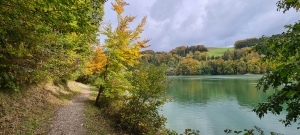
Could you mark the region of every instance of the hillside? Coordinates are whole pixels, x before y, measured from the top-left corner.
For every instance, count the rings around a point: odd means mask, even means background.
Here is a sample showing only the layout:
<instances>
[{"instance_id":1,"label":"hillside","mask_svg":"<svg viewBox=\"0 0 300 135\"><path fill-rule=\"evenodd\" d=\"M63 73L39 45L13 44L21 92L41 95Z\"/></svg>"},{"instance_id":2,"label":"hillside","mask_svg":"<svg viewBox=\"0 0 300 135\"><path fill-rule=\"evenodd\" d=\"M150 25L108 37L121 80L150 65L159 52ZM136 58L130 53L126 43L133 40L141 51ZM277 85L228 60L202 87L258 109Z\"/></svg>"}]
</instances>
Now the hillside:
<instances>
[{"instance_id":1,"label":"hillside","mask_svg":"<svg viewBox=\"0 0 300 135\"><path fill-rule=\"evenodd\" d=\"M234 47L221 48L209 47L208 48L208 52L206 52L210 55L208 56L222 56L223 55L225 51L230 50L230 51L235 49L234 48Z\"/></svg>"},{"instance_id":2,"label":"hillside","mask_svg":"<svg viewBox=\"0 0 300 135\"><path fill-rule=\"evenodd\" d=\"M173 49L169 52L155 52L152 50L143 51L142 54L144 54L141 61L153 64L158 66L163 64L168 67L167 74L170 75L223 75L244 74L248 73L255 74L259 74L266 73L268 65L264 64L265 65L259 64L260 55L254 52L249 54L245 55L251 48L247 47L239 49L235 49L234 47L224 48L208 48L202 45L192 46L180 46Z\"/></svg>"},{"instance_id":3,"label":"hillside","mask_svg":"<svg viewBox=\"0 0 300 135\"><path fill-rule=\"evenodd\" d=\"M82 91L82 88L78 85L79 83L71 81L67 83L58 82L42 84L38 86L30 86L25 90L18 92L0 91L0 134L6 135L11 134L45 134L49 132L52 127L51 121L56 114L56 109L69 101L76 95Z\"/></svg>"}]
</instances>

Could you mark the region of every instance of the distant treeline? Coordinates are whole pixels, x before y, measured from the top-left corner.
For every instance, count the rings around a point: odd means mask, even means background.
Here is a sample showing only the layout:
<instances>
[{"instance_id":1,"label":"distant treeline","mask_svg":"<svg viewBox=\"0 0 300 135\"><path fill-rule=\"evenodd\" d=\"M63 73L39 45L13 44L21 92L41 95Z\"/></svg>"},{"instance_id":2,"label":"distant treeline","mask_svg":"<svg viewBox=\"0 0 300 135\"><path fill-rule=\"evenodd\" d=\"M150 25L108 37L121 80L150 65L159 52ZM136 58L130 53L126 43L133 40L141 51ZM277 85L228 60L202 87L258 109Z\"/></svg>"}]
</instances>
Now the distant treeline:
<instances>
[{"instance_id":1,"label":"distant treeline","mask_svg":"<svg viewBox=\"0 0 300 135\"><path fill-rule=\"evenodd\" d=\"M176 54L182 57L184 57L190 52L194 53L197 52L206 52L209 50L203 45L191 45L193 46L188 47L190 46L182 46L176 47L176 48L171 50L170 53L172 54ZM162 54L167 52L155 52L152 50L147 50L140 52L143 54Z\"/></svg>"},{"instance_id":2,"label":"distant treeline","mask_svg":"<svg viewBox=\"0 0 300 135\"><path fill-rule=\"evenodd\" d=\"M255 38L249 38L241 40L237 40L234 45L235 50L236 49L240 49L246 47L250 47L255 45L259 43L261 43L262 45L263 39L263 38L257 38L253 37ZM284 34L285 33L281 34L272 35L272 37L282 37ZM264 37L264 38L268 38L269 37Z\"/></svg>"},{"instance_id":3,"label":"distant treeline","mask_svg":"<svg viewBox=\"0 0 300 135\"><path fill-rule=\"evenodd\" d=\"M241 48L254 46L256 44L261 41L260 39L256 38L246 38L248 39L241 40L237 40L234 45L234 48L237 49L241 49Z\"/></svg>"},{"instance_id":4,"label":"distant treeline","mask_svg":"<svg viewBox=\"0 0 300 135\"><path fill-rule=\"evenodd\" d=\"M234 50L226 50L222 56L208 56L210 55L206 52L210 51L203 45L183 46L177 47L168 52L157 52L150 50L142 51L143 56L140 61L156 64L154 65L165 65L168 67L167 74L170 75L223 75L240 74L244 74L248 73L257 74L266 73L269 65L267 65L264 63L260 63L259 60L262 55L257 53L249 51L251 50L250 46L254 46L260 40L256 38L248 38L250 39L240 40L236 42ZM241 47L245 45L247 47Z\"/></svg>"}]
</instances>

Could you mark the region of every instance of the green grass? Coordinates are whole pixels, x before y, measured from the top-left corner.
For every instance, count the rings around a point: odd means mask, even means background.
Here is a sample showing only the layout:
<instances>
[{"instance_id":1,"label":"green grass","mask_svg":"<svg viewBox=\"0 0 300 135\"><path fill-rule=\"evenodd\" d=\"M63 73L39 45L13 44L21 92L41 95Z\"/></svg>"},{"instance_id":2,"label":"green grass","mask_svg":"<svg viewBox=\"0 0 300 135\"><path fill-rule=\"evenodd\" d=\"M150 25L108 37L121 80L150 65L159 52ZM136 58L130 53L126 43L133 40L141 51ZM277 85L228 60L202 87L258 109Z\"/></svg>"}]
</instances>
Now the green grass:
<instances>
[{"instance_id":1,"label":"green grass","mask_svg":"<svg viewBox=\"0 0 300 135\"><path fill-rule=\"evenodd\" d=\"M223 55L225 51L230 50L234 50L234 47L222 48L218 48L210 47L209 46L208 51L209 56L214 56L212 55L217 56L222 56Z\"/></svg>"},{"instance_id":2,"label":"green grass","mask_svg":"<svg viewBox=\"0 0 300 135\"><path fill-rule=\"evenodd\" d=\"M91 93L90 93L88 101L86 102L85 113L85 122L84 126L86 127L87 131L86 135L106 135L108 134L113 135L124 134L118 129L116 129L114 124L112 120L106 116L100 108L95 106L94 104L98 93L98 89L92 86L90 86Z\"/></svg>"}]
</instances>

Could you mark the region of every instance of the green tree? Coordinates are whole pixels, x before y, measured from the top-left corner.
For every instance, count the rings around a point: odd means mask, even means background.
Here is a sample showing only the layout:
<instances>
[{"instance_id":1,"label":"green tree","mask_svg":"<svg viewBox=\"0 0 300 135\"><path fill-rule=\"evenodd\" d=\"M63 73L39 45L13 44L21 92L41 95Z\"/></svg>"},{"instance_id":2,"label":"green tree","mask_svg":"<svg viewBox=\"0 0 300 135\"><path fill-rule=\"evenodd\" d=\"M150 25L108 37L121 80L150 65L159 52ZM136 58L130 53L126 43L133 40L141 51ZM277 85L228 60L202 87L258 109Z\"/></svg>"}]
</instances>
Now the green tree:
<instances>
[{"instance_id":1,"label":"green tree","mask_svg":"<svg viewBox=\"0 0 300 135\"><path fill-rule=\"evenodd\" d=\"M72 72L78 69L78 65L82 64L84 59L88 56L92 49L91 45L96 42L97 31L103 15L103 6L104 0L90 0L84 1L62 0L56 1L48 0L44 1L36 0L1 0L0 5L0 79L0 83L1 89L5 89L9 88L17 90L20 85L27 85L34 82L37 82L45 78L65 78Z\"/></svg>"},{"instance_id":2,"label":"green tree","mask_svg":"<svg viewBox=\"0 0 300 135\"><path fill-rule=\"evenodd\" d=\"M132 73L126 75L126 77L129 81L132 87L128 90L128 94L125 98L125 103L122 107L119 113L122 127L126 127L130 133L141 134L155 134L165 126L166 119L158 113L158 109L166 102L170 100L166 96L166 90L170 85L170 81L167 80L167 76L165 75L166 67L164 66L160 66L158 67L153 65L147 64L138 64Z\"/></svg>"},{"instance_id":3,"label":"green tree","mask_svg":"<svg viewBox=\"0 0 300 135\"><path fill-rule=\"evenodd\" d=\"M234 45L234 48L237 49L241 49L241 48L254 46L255 44L259 42L259 39L255 38L246 38L248 39L240 40L236 41Z\"/></svg>"},{"instance_id":4,"label":"green tree","mask_svg":"<svg viewBox=\"0 0 300 135\"><path fill-rule=\"evenodd\" d=\"M261 118L269 111L275 114L280 114L283 110L283 104L287 105L286 109L287 113L286 118L282 121L286 126L291 124L299 120L300 112L300 75L300 45L299 47L300 39L300 21L299 21L292 25L286 25L285 28L287 28L287 32L281 36L273 36L268 38L262 37L263 42L255 46L254 50L260 53L265 55L262 59L263 62L270 62L275 63L275 67L271 69L271 71L262 77L259 81L257 87L265 91L271 88L276 89L276 92L268 98L267 102L259 104L253 111ZM299 0L281 0L277 2L278 11L279 10L283 9L283 13L291 8L295 8L298 12L300 5ZM281 86L284 88L279 88Z\"/></svg>"}]
</instances>

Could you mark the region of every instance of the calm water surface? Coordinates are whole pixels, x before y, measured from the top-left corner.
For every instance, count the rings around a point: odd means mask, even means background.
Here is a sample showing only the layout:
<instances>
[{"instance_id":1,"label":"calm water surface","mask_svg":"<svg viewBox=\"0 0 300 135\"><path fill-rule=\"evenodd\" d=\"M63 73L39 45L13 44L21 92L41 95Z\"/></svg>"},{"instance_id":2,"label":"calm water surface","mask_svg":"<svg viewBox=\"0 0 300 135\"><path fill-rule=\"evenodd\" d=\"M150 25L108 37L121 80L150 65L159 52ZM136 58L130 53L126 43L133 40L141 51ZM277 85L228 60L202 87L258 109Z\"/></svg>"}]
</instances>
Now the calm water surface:
<instances>
[{"instance_id":1,"label":"calm water surface","mask_svg":"<svg viewBox=\"0 0 300 135\"><path fill-rule=\"evenodd\" d=\"M168 120L166 127L181 133L187 128L200 130L200 134L211 135L225 135L224 129L240 130L247 129L253 129L255 125L263 129L267 133L273 131L287 135L295 135L300 134L300 130L296 129L297 124L292 127L283 127L285 126L278 121L285 117L283 116L269 114L260 120L256 114L252 110L258 103L266 101L266 98L274 92L274 90L270 90L265 93L256 90L255 86L257 81L263 75L234 75L226 76L188 76L168 77L173 80L171 88L167 90L167 95L172 97L172 102L166 103L162 108L162 113Z\"/></svg>"}]
</instances>

